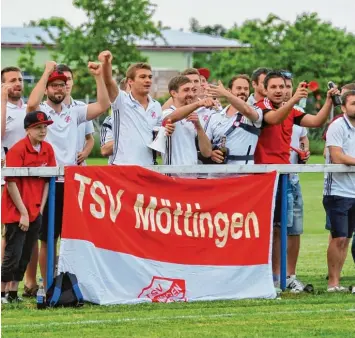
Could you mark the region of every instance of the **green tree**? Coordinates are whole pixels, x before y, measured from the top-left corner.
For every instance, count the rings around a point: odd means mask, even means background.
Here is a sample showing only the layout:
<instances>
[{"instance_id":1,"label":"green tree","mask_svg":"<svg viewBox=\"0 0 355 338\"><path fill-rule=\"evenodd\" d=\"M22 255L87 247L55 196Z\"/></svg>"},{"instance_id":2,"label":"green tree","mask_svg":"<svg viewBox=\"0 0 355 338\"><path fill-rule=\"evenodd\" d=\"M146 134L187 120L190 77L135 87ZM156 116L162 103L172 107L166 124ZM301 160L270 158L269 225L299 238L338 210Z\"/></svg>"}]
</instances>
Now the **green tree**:
<instances>
[{"instance_id":1,"label":"green tree","mask_svg":"<svg viewBox=\"0 0 355 338\"><path fill-rule=\"evenodd\" d=\"M243 48L239 50L228 50L210 55L203 60L205 67L209 67L212 72L212 77L226 81L235 74L240 73L251 74L254 69L261 66L288 70L295 74L295 82L316 80L324 92L326 88L326 82L332 80L339 84L343 84L354 81L355 47L355 35L338 28L333 27L331 23L322 21L316 13L305 13L298 16L294 23L288 22L272 14L268 16L266 20L248 20L240 26L236 25L226 32L225 37L236 39L245 44L249 44L251 48Z\"/></svg>"},{"instance_id":2,"label":"green tree","mask_svg":"<svg viewBox=\"0 0 355 338\"><path fill-rule=\"evenodd\" d=\"M36 79L40 77L43 72L43 69L39 67L35 66L35 55L36 53L32 45L28 44L23 48L20 49L20 56L17 62L18 65L21 70L26 72L27 74L31 74ZM24 95L26 97L28 97L34 86L34 83L31 83L25 82Z\"/></svg>"},{"instance_id":3,"label":"green tree","mask_svg":"<svg viewBox=\"0 0 355 338\"><path fill-rule=\"evenodd\" d=\"M236 25L226 32L225 37L235 39L250 46L250 48L242 48L238 50L227 50L210 54L204 54L195 59L194 67L209 67L213 79L220 79L226 84L234 74L244 73L251 74L257 67L267 67L277 69L286 69L294 74L294 81L296 85L303 80L310 81L317 81L320 86L320 93L324 100L327 89L327 82L331 80L340 85L355 81L354 67L355 61L355 35L333 26L328 22L322 21L316 13L303 13L297 17L294 23L288 22L271 13L266 20L247 20L241 26ZM312 113L316 112L315 100L312 96L306 111ZM311 133L315 138L319 137L320 129L314 129ZM194 20L192 28L201 31L201 27Z\"/></svg>"},{"instance_id":4,"label":"green tree","mask_svg":"<svg viewBox=\"0 0 355 338\"><path fill-rule=\"evenodd\" d=\"M73 5L77 8L83 10L88 20L78 27L74 27L64 18L53 17L49 19L42 19L28 24L32 26L40 26L44 28L55 43L49 45L46 41L40 40L52 53L53 60L67 64L75 70L75 85L73 95L77 97L83 97L87 94L95 96L95 88L94 81L87 69L87 61L96 61L99 53L104 50L110 50L114 56L113 65L114 71L124 73L129 64L138 61L146 61L134 44L136 40L142 38L153 39L160 35L159 30L152 21L152 17L155 7L147 0L73 0ZM25 51L26 59L30 59L29 51ZM22 64L27 70L27 64Z\"/></svg>"}]
</instances>

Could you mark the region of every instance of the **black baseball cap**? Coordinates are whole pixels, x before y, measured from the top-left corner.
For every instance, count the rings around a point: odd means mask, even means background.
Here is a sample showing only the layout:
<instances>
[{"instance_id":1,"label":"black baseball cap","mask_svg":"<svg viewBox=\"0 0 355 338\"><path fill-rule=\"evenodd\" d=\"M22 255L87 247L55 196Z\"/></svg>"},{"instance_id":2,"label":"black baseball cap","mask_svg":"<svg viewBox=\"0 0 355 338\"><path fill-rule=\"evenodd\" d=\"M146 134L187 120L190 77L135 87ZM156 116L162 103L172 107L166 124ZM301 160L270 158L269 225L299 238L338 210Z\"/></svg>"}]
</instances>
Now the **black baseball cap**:
<instances>
[{"instance_id":1,"label":"black baseball cap","mask_svg":"<svg viewBox=\"0 0 355 338\"><path fill-rule=\"evenodd\" d=\"M36 125L43 124L49 125L53 123L53 121L48 119L47 115L44 112L40 111L34 111L26 114L24 121L24 127L25 129L36 126Z\"/></svg>"}]
</instances>

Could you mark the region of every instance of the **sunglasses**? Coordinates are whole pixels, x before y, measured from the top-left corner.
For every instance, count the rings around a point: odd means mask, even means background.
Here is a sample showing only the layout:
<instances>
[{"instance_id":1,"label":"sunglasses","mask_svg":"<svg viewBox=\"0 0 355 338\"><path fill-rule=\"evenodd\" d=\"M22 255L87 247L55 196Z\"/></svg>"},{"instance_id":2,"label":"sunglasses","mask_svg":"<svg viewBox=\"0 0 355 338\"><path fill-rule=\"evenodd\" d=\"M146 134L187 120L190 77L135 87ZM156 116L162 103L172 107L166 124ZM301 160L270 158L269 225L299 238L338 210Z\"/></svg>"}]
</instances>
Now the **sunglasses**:
<instances>
[{"instance_id":1,"label":"sunglasses","mask_svg":"<svg viewBox=\"0 0 355 338\"><path fill-rule=\"evenodd\" d=\"M291 79L293 78L293 74L291 72L285 71L281 71L281 74L287 79Z\"/></svg>"}]
</instances>

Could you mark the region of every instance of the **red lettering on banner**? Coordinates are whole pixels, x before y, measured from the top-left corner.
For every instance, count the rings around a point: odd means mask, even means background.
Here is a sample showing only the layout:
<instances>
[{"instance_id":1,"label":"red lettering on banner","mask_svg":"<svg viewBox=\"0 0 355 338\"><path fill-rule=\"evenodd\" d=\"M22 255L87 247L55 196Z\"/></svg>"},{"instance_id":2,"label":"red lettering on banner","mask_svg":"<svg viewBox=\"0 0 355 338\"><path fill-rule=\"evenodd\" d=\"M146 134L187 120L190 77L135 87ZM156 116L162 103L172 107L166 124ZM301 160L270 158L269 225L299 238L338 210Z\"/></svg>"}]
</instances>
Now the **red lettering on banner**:
<instances>
[{"instance_id":1,"label":"red lettering on banner","mask_svg":"<svg viewBox=\"0 0 355 338\"><path fill-rule=\"evenodd\" d=\"M277 173L272 173L234 178L203 180L172 178L135 166L109 166L105 167L66 167L63 229L62 238L79 239L87 241L100 248L158 261L184 264L207 265L255 265L268 263L271 238L271 231L273 198Z\"/></svg>"}]
</instances>

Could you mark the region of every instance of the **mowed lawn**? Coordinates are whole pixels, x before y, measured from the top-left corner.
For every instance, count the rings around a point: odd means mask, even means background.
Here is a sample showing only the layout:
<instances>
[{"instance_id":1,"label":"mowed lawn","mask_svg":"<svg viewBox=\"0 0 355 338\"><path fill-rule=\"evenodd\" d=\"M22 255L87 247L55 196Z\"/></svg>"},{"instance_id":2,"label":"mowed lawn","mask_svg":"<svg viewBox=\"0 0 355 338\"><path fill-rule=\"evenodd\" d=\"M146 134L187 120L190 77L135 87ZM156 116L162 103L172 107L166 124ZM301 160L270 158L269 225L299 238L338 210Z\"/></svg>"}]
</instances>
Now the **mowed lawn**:
<instances>
[{"instance_id":1,"label":"mowed lawn","mask_svg":"<svg viewBox=\"0 0 355 338\"><path fill-rule=\"evenodd\" d=\"M273 300L257 300L154 304L147 304L103 307L86 304L82 309L54 309L42 311L35 310L35 301L27 301L23 304L2 307L2 336L7 337L109 337L311 337L355 337L355 294L326 294L326 254L328 233L324 229L324 211L321 203L322 197L323 174L302 174L301 178L305 207L305 231L301 241L301 250L298 267L298 276L303 281L314 285L316 293L294 295L286 292L281 295L281 299ZM355 269L350 252L343 270L342 282L344 286L355 285ZM107 163L106 159L89 160L89 164L103 165ZM313 156L311 163L323 163L322 156Z\"/></svg>"}]
</instances>

